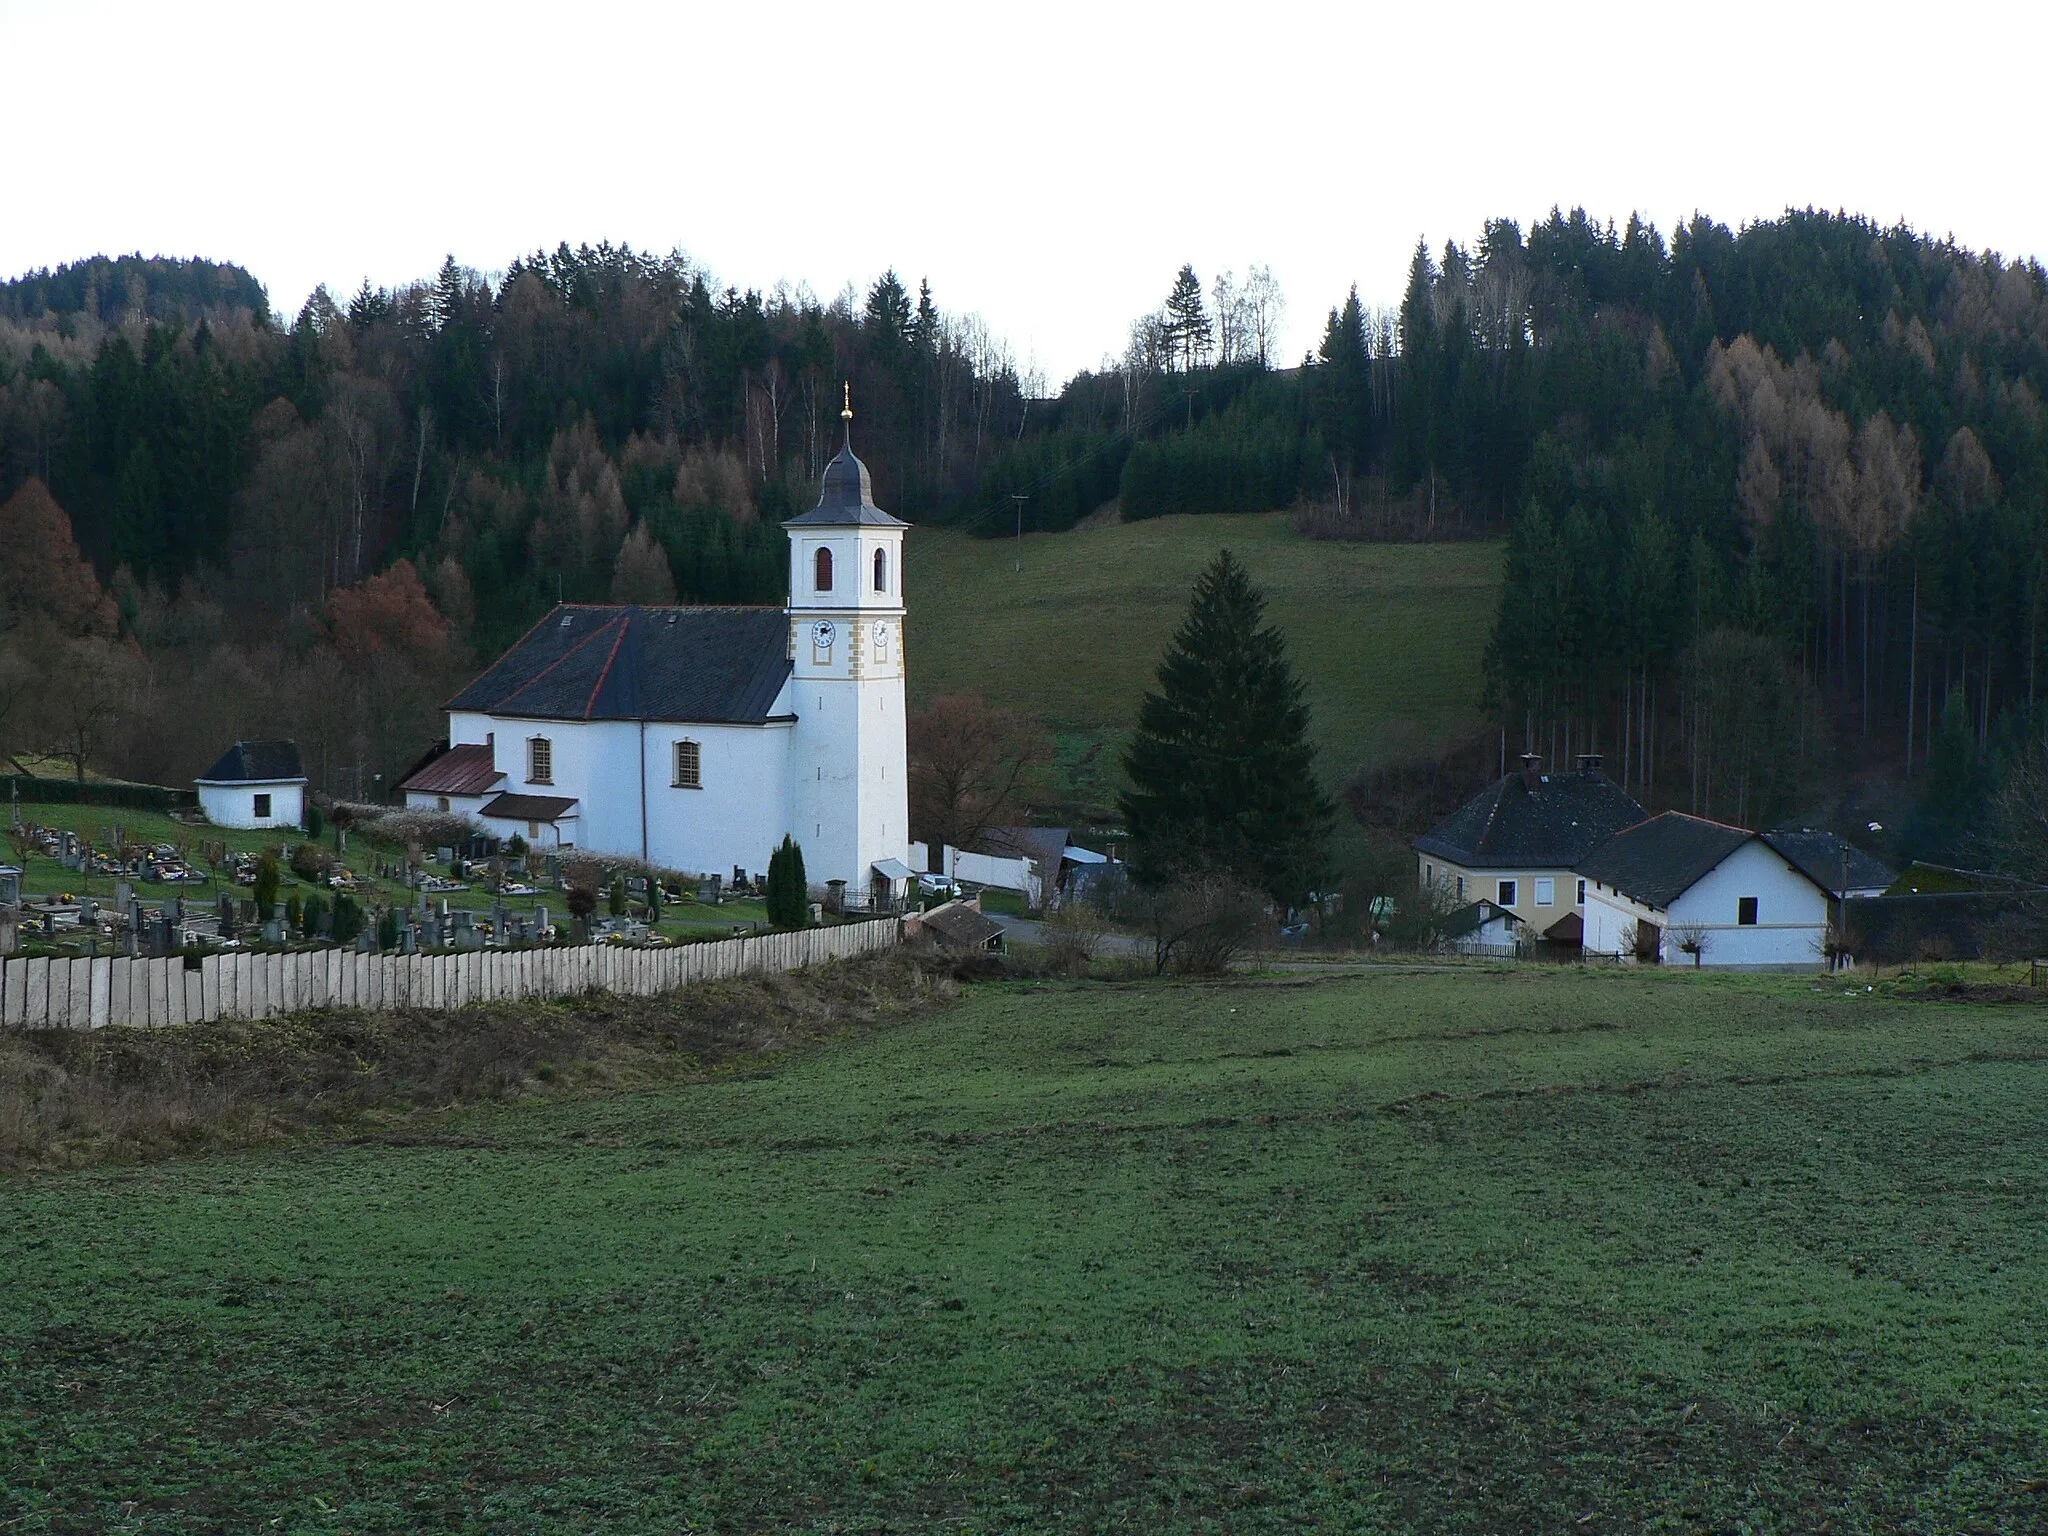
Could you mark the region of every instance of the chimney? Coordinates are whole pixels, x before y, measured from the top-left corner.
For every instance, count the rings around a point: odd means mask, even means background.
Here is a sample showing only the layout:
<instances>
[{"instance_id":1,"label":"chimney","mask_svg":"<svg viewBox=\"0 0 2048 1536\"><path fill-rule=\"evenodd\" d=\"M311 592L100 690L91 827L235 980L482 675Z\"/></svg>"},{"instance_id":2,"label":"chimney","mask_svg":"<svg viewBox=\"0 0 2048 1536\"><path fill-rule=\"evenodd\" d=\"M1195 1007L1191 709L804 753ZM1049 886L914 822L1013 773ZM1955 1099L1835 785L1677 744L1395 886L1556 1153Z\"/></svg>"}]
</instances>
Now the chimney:
<instances>
[{"instance_id":1,"label":"chimney","mask_svg":"<svg viewBox=\"0 0 2048 1536\"><path fill-rule=\"evenodd\" d=\"M1531 752L1524 752L1520 757L1522 775L1526 786L1532 789L1538 786L1541 778L1540 767L1542 760L1541 755Z\"/></svg>"},{"instance_id":2,"label":"chimney","mask_svg":"<svg viewBox=\"0 0 2048 1536\"><path fill-rule=\"evenodd\" d=\"M1583 774L1598 775L1602 772L1603 762L1603 754L1596 752L1585 752L1576 755L1577 770Z\"/></svg>"}]
</instances>

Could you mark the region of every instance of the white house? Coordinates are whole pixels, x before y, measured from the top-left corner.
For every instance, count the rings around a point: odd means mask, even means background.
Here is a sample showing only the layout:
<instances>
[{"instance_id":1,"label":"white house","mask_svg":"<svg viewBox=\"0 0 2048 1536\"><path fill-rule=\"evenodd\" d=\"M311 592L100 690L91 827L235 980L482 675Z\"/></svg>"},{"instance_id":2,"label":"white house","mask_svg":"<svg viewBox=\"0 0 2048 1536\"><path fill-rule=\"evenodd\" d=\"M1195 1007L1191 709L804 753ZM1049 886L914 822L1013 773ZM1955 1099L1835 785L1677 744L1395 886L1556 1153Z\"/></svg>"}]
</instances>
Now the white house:
<instances>
[{"instance_id":1,"label":"white house","mask_svg":"<svg viewBox=\"0 0 2048 1536\"><path fill-rule=\"evenodd\" d=\"M300 826L303 820L305 779L295 741L237 741L205 774L194 780L203 814L216 826L247 829Z\"/></svg>"},{"instance_id":2,"label":"white house","mask_svg":"<svg viewBox=\"0 0 2048 1536\"><path fill-rule=\"evenodd\" d=\"M1758 833L1669 811L1616 834L1580 864L1579 873L1587 882L1584 942L1586 952L1633 956L1642 962L1720 967L1797 967L1823 964L1831 906L1845 887L1852 895L1870 886L1884 871L1867 856L1825 833ZM1839 886L1827 873L1838 866L1846 874Z\"/></svg>"},{"instance_id":3,"label":"white house","mask_svg":"<svg viewBox=\"0 0 2048 1536\"><path fill-rule=\"evenodd\" d=\"M516 831L531 844L581 848L690 872L759 871L785 834L800 843L811 883L845 880L852 900L899 895L910 876L902 554L906 525L874 506L869 472L848 441L826 468L817 508L785 523L790 539L790 600L784 608L560 605L447 705L450 749L401 784L408 806L467 814L503 837Z\"/></svg>"}]
</instances>

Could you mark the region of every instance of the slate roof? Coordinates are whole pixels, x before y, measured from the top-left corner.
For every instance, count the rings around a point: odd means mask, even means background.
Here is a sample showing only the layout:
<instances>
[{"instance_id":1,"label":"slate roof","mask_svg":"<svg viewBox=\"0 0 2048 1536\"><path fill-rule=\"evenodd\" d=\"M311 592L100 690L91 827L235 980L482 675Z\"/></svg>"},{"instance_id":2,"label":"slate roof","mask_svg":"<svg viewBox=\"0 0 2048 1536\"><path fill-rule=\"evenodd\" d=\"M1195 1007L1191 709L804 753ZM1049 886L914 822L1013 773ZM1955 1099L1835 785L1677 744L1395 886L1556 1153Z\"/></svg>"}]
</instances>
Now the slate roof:
<instances>
[{"instance_id":1,"label":"slate roof","mask_svg":"<svg viewBox=\"0 0 2048 1536\"><path fill-rule=\"evenodd\" d=\"M986 829L980 840L980 852L1005 856L1022 856L1038 862L1042 875L1056 876L1059 872L1070 835L1070 829L1014 826L1000 826Z\"/></svg>"},{"instance_id":2,"label":"slate roof","mask_svg":"<svg viewBox=\"0 0 2048 1536\"><path fill-rule=\"evenodd\" d=\"M1765 832L1763 839L1814 883L1838 898L1844 894L1843 852L1847 851L1847 890L1884 890L1897 878L1895 872L1868 853L1829 831L1798 830Z\"/></svg>"},{"instance_id":3,"label":"slate roof","mask_svg":"<svg viewBox=\"0 0 2048 1536\"><path fill-rule=\"evenodd\" d=\"M517 793L504 793L483 805L480 814L488 818L534 822L551 822L561 819L578 804L575 798Z\"/></svg>"},{"instance_id":4,"label":"slate roof","mask_svg":"<svg viewBox=\"0 0 2048 1536\"><path fill-rule=\"evenodd\" d=\"M1514 772L1480 793L1413 844L1417 851L1471 868L1574 868L1614 833L1644 820L1648 813L1622 787L1596 770L1532 776Z\"/></svg>"},{"instance_id":5,"label":"slate roof","mask_svg":"<svg viewBox=\"0 0 2048 1536\"><path fill-rule=\"evenodd\" d=\"M298 749L294 740L238 741L204 774L194 781L200 783L249 783L304 782L305 778Z\"/></svg>"},{"instance_id":6,"label":"slate roof","mask_svg":"<svg viewBox=\"0 0 2048 1536\"><path fill-rule=\"evenodd\" d=\"M597 606L560 604L484 673L448 702L447 709L529 718L763 724L793 667L788 657L788 620L782 608Z\"/></svg>"},{"instance_id":7,"label":"slate roof","mask_svg":"<svg viewBox=\"0 0 2048 1536\"><path fill-rule=\"evenodd\" d=\"M1674 811L1664 813L1613 835L1579 866L1578 874L1616 890L1651 908L1666 909L1685 891L1758 834Z\"/></svg>"},{"instance_id":8,"label":"slate roof","mask_svg":"<svg viewBox=\"0 0 2048 1536\"><path fill-rule=\"evenodd\" d=\"M908 526L900 520L876 507L873 501L871 478L866 466L851 452L850 429L842 448L827 465L822 478L820 499L814 510L785 521L783 527L848 526Z\"/></svg>"},{"instance_id":9,"label":"slate roof","mask_svg":"<svg viewBox=\"0 0 2048 1536\"><path fill-rule=\"evenodd\" d=\"M451 747L405 779L398 787L400 792L415 792L454 796L473 796L487 793L506 776L494 766L494 748L487 744L465 744Z\"/></svg>"}]
</instances>

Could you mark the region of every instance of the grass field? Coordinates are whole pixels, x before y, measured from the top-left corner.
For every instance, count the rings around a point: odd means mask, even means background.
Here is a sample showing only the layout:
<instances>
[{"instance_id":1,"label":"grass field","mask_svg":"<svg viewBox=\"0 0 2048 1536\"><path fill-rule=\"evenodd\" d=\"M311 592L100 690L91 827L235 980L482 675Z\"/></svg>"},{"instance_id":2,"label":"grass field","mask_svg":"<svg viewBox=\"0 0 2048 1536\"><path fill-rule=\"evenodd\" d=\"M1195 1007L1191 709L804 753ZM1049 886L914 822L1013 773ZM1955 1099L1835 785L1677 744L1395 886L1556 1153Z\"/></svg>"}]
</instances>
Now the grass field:
<instances>
[{"instance_id":1,"label":"grass field","mask_svg":"<svg viewBox=\"0 0 2048 1536\"><path fill-rule=\"evenodd\" d=\"M1116 738L1130 727L1202 566L1223 546L1235 550L1267 593L1269 618L1285 633L1314 710L1324 778L1336 785L1388 744L1440 743L1479 724L1480 664L1500 584L1500 547L1495 544L1381 545L1318 543L1294 535L1285 514L1172 518L1024 538L1020 558L1015 542L919 528L906 541L909 680L914 699L971 688L1043 721L1062 736L1062 761L1076 794L1113 797Z\"/></svg>"},{"instance_id":2,"label":"grass field","mask_svg":"<svg viewBox=\"0 0 2048 1536\"><path fill-rule=\"evenodd\" d=\"M418 1118L391 1134L126 1170L21 1176L0 1191L0 1527L10 1531L414 1531L1991 1532L2042 1528L2048 1444L2043 1010L1912 1003L1796 982L1527 969L1202 985L984 984L944 1012L713 1082L600 1100Z\"/></svg>"}]
</instances>

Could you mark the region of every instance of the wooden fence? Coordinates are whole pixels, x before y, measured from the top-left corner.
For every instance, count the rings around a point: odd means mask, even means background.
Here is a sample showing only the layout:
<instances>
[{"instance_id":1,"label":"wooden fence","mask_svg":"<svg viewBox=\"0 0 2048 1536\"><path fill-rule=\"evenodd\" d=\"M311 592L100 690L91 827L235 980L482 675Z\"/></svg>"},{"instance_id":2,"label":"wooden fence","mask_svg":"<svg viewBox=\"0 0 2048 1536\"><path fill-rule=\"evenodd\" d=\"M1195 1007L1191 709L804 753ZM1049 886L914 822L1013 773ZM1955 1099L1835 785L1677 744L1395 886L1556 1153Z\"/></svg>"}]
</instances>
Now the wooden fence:
<instances>
[{"instance_id":1,"label":"wooden fence","mask_svg":"<svg viewBox=\"0 0 2048 1536\"><path fill-rule=\"evenodd\" d=\"M12 959L0 967L0 1026L31 1029L171 1025L233 1017L260 1018L322 1007L455 1009L474 1002L567 997L595 990L638 996L653 995L701 980L794 970L823 961L886 949L900 942L901 920L889 919L651 949L596 944L565 948L482 950L426 955L368 954L342 949L281 953L230 952L204 956L193 969L181 958Z\"/></svg>"}]
</instances>

